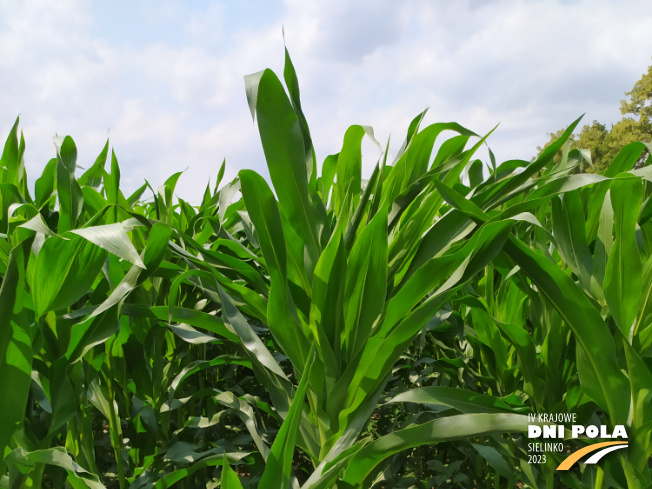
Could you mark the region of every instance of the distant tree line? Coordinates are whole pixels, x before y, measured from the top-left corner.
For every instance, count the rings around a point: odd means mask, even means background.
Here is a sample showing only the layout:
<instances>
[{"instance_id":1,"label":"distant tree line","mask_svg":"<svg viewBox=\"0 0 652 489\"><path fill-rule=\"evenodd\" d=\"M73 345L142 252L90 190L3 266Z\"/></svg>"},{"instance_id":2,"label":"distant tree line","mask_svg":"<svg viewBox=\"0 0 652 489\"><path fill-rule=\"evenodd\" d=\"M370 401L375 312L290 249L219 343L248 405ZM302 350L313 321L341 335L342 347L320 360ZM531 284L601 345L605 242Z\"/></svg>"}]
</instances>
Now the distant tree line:
<instances>
[{"instance_id":1,"label":"distant tree line","mask_svg":"<svg viewBox=\"0 0 652 489\"><path fill-rule=\"evenodd\" d=\"M621 100L620 112L624 117L609 128L595 119L591 125L584 125L579 134L573 134L569 141L570 149L578 149L589 150L591 163L583 166L577 170L589 173L600 173L608 167L623 146L635 141L648 142L652 141L652 66L650 66L629 92L625 93L627 100ZM563 133L564 129L549 134L551 139L542 147L537 148L539 154ZM646 151L639 161L638 166L643 165L648 155Z\"/></svg>"}]
</instances>

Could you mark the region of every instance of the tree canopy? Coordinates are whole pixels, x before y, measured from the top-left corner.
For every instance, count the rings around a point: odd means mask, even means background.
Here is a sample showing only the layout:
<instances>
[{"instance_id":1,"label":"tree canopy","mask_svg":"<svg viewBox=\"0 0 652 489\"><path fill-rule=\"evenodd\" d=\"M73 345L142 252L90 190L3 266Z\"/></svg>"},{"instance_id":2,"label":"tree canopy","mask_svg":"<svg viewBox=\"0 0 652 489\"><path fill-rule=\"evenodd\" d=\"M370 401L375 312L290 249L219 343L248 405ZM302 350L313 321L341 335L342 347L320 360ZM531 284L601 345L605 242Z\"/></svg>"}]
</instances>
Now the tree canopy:
<instances>
[{"instance_id":1,"label":"tree canopy","mask_svg":"<svg viewBox=\"0 0 652 489\"><path fill-rule=\"evenodd\" d=\"M634 85L631 91L625 93L627 100L621 100L620 110L623 118L608 129L606 125L596 120L591 124L584 125L578 134L573 134L569 140L570 149L589 149L591 165L585 165L578 170L590 173L600 173L608 167L623 146L636 141L647 142L652 141L652 66L649 66L647 71ZM537 148L539 154L563 133L565 129L561 129L550 134L550 140L542 147ZM638 164L643 164L648 155L644 152Z\"/></svg>"}]
</instances>

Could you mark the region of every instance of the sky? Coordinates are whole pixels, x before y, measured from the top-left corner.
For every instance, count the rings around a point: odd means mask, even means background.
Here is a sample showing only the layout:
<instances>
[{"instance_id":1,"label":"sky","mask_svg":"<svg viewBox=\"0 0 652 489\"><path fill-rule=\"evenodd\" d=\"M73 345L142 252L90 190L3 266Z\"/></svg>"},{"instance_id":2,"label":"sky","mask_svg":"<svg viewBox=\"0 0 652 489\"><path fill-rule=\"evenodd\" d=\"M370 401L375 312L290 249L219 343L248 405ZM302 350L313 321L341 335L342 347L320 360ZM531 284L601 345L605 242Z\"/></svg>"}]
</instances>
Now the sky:
<instances>
[{"instance_id":1,"label":"sky","mask_svg":"<svg viewBox=\"0 0 652 489\"><path fill-rule=\"evenodd\" d=\"M110 2L82 0L0 0L0 138L5 138L18 115L26 143L25 164L32 183L55 153L53 137L71 135L78 147L78 166L90 167L108 139L119 161L125 194L148 180L155 188L176 171L185 170L177 187L177 196L197 204L209 180L213 185L221 162L226 159L225 183L236 177L239 169L250 168L266 175L265 161L256 127L250 116L242 77L269 67L282 75L284 38L299 77L303 108L309 124L318 160L339 151L346 128L353 124L371 125L383 147L391 134L390 160L404 138L410 120L429 107L425 123L456 121L481 135L500 125L487 141L498 162L514 159L530 160L553 133L584 114L584 124L597 120L608 125L620 120L619 103L652 62L652 3L648 0L414 0L399 2L392 0L234 0L228 1L114 0ZM380 155L373 143L363 143L364 171L368 176ZM486 150L477 156L488 161Z\"/></svg>"}]
</instances>

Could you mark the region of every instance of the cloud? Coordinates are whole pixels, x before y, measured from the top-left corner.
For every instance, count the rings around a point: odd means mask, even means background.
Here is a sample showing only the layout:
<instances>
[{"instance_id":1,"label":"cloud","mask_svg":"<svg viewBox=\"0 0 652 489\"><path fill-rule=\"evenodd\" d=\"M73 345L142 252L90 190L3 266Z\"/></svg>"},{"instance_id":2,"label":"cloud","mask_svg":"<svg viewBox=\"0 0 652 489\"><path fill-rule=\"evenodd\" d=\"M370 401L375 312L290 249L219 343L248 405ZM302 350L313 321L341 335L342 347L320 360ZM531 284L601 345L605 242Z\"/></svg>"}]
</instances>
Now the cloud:
<instances>
[{"instance_id":1,"label":"cloud","mask_svg":"<svg viewBox=\"0 0 652 489\"><path fill-rule=\"evenodd\" d=\"M4 110L0 128L6 134L19 112L27 141L26 164L33 180L54 154L51 137L70 133L78 144L80 165L91 164L109 136L123 168L122 177L129 190L137 188L145 178L159 186L171 173L189 168L179 182L178 195L193 202L226 156L228 180L244 167L266 173L260 141L249 114L243 88L243 76L270 66L282 77L283 50L282 27L299 77L303 101L319 159L338 151L347 126L357 123L372 125L382 143L392 134L393 149L399 147L410 119L429 106L428 122L455 120L478 132L487 132L499 121L501 125L488 141L499 159L529 158L548 136L586 111L585 123L596 119L609 124L619 119L619 101L651 62L647 38L652 27L652 6L643 1L483 1L437 2L347 1L278 2L199 2L184 5L169 1L121 2L109 9L81 0L44 1L28 0L16 4L0 3L0 70L5 74L0 102ZM365 145L365 171L370 171L378 156L372 145Z\"/></svg>"}]
</instances>

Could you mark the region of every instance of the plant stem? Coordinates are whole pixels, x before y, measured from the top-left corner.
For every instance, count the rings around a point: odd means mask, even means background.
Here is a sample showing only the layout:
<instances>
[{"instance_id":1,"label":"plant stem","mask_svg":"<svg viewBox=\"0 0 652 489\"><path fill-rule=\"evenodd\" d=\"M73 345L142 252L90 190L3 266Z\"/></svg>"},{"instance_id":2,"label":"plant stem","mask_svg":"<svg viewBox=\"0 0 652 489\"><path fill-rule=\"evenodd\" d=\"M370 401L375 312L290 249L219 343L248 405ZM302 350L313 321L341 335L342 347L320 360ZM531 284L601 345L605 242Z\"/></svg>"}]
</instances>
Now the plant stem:
<instances>
[{"instance_id":1,"label":"plant stem","mask_svg":"<svg viewBox=\"0 0 652 489\"><path fill-rule=\"evenodd\" d=\"M118 474L118 480L120 489L126 489L125 471L122 456L122 436L120 422L116 411L115 394L113 382L112 353L112 349L115 339L111 343L107 342L106 361L108 374L106 379L107 383L109 412L110 415L109 420L110 435L115 457Z\"/></svg>"},{"instance_id":2,"label":"plant stem","mask_svg":"<svg viewBox=\"0 0 652 489\"><path fill-rule=\"evenodd\" d=\"M594 489L602 489L603 485L604 475L604 471L602 467L597 465L596 470L596 477L594 487Z\"/></svg>"}]
</instances>

